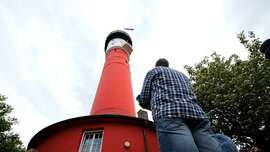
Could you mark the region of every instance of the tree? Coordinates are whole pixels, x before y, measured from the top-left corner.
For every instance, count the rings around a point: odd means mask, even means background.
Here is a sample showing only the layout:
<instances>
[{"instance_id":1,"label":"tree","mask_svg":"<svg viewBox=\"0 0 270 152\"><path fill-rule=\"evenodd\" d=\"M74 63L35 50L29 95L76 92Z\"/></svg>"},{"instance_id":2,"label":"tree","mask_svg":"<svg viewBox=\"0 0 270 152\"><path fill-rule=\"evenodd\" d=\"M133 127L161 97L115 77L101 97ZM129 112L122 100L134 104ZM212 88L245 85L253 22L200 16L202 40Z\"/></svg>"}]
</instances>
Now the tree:
<instances>
[{"instance_id":1,"label":"tree","mask_svg":"<svg viewBox=\"0 0 270 152\"><path fill-rule=\"evenodd\" d=\"M238 55L234 54L227 58L228 59L214 52L210 57L205 57L204 59L194 66L185 66L185 67L189 74L193 85L194 92L197 96L198 100L202 107L207 113L215 131L223 133L233 138L235 142L239 145L242 151L246 151L253 146L258 147L266 152L270 151L269 149L270 137L270 60L265 59L263 55L259 51L261 43L252 31L246 34L242 31L237 37L247 50L249 54L247 61L240 59Z\"/></svg>"},{"instance_id":2,"label":"tree","mask_svg":"<svg viewBox=\"0 0 270 152\"><path fill-rule=\"evenodd\" d=\"M9 115L12 111L13 110L12 107L4 102L7 98L4 96L0 94L0 152L21 152L25 151L24 147L23 147L22 143L19 138L18 134L12 132L12 125L16 124L17 123L17 119L13 117L10 117Z\"/></svg>"}]
</instances>

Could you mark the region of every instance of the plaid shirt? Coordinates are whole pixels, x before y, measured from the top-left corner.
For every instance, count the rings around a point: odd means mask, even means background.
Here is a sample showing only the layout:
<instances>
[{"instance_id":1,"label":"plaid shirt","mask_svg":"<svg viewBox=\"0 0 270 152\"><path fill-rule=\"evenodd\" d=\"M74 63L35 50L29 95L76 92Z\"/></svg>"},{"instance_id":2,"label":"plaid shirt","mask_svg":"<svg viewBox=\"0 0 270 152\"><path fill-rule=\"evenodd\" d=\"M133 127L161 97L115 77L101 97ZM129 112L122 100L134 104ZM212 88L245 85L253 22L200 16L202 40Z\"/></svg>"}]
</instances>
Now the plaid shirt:
<instances>
[{"instance_id":1,"label":"plaid shirt","mask_svg":"<svg viewBox=\"0 0 270 152\"><path fill-rule=\"evenodd\" d=\"M148 72L145 78L141 94L136 97L142 107L152 111L154 121L158 119L166 117L167 118L179 117L182 118L190 118L201 119L208 118L204 112L201 108L197 103L197 100L195 96L192 91L192 87L188 77L187 77L182 73L171 68L158 66Z\"/></svg>"}]
</instances>

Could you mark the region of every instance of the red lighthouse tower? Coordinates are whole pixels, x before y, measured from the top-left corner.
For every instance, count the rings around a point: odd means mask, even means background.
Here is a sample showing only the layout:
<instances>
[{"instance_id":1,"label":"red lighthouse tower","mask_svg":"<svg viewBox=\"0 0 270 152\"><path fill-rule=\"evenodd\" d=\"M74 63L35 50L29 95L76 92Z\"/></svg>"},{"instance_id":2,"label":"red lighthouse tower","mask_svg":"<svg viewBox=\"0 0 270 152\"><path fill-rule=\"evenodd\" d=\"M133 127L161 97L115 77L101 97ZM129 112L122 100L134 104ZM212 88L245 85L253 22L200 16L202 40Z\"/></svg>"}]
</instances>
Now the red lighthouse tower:
<instances>
[{"instance_id":1,"label":"red lighthouse tower","mask_svg":"<svg viewBox=\"0 0 270 152\"><path fill-rule=\"evenodd\" d=\"M136 117L134 104L131 84L131 80L129 68L129 58L132 52L132 42L128 34L121 31L115 31L110 33L106 40L105 45L106 60L100 81L91 113L92 115L101 114L118 114L130 116Z\"/></svg>"},{"instance_id":2,"label":"red lighthouse tower","mask_svg":"<svg viewBox=\"0 0 270 152\"><path fill-rule=\"evenodd\" d=\"M132 41L130 37L126 32L120 31L113 31L108 36L105 43L105 47L106 59L93 105L91 110L90 115L65 120L51 125L38 132L30 141L27 148L29 151L46 152L158 152L158 145L153 122L140 118L136 118L131 82L129 64L129 58L132 52Z\"/></svg>"}]
</instances>

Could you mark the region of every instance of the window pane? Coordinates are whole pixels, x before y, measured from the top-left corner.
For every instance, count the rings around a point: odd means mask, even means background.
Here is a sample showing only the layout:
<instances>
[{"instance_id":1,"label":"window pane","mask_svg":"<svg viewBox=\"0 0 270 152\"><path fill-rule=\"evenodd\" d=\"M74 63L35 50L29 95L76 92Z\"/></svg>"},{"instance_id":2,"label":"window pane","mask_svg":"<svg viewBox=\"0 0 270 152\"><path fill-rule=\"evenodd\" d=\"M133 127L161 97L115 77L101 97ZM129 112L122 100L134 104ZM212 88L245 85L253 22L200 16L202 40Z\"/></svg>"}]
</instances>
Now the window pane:
<instances>
[{"instance_id":1,"label":"window pane","mask_svg":"<svg viewBox=\"0 0 270 152\"><path fill-rule=\"evenodd\" d=\"M101 144L103 137L102 138L103 134L103 131L99 131L101 130L97 131L88 131L84 133L82 143L80 148L80 152L101 152Z\"/></svg>"}]
</instances>

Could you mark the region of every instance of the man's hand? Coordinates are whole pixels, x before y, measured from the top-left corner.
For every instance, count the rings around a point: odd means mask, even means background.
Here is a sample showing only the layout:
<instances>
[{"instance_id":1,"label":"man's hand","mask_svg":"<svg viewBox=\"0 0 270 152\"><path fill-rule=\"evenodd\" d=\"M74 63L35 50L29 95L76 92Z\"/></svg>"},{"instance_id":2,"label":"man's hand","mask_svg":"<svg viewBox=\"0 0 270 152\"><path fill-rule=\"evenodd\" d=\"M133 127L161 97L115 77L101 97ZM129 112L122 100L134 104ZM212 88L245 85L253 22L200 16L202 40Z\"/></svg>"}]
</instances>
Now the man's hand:
<instances>
[{"instance_id":1,"label":"man's hand","mask_svg":"<svg viewBox=\"0 0 270 152\"><path fill-rule=\"evenodd\" d=\"M140 96L139 94L136 98L137 101L140 102Z\"/></svg>"},{"instance_id":2,"label":"man's hand","mask_svg":"<svg viewBox=\"0 0 270 152\"><path fill-rule=\"evenodd\" d=\"M140 95L139 94L136 98L136 99L139 103L139 105L143 108L151 111L151 107L149 102L148 101L146 105L146 103L141 101Z\"/></svg>"}]
</instances>

